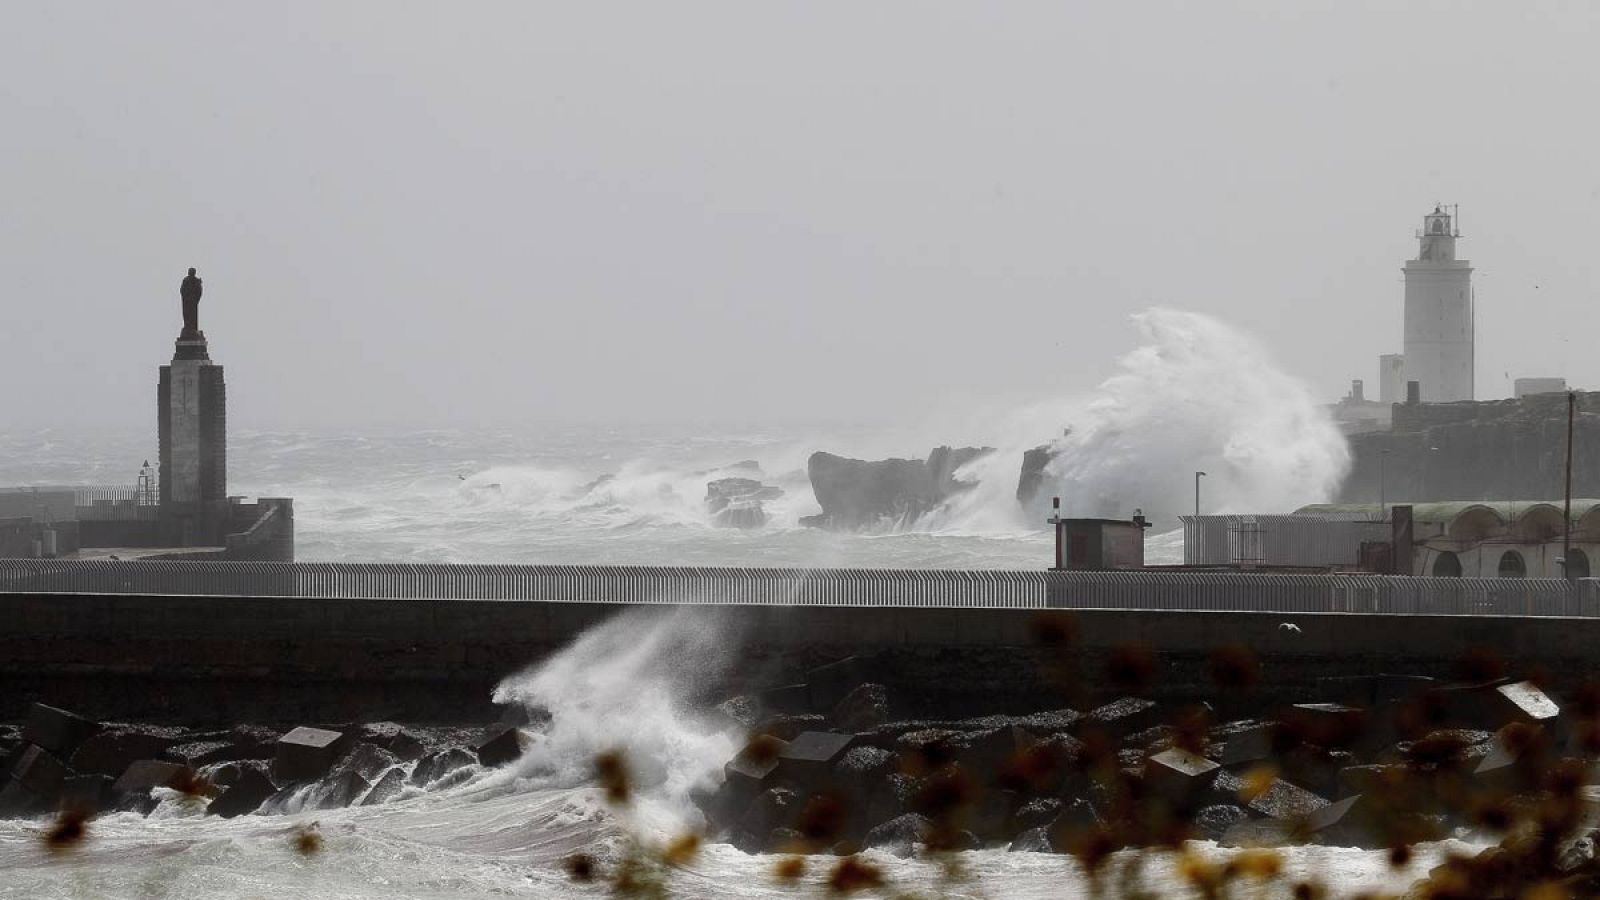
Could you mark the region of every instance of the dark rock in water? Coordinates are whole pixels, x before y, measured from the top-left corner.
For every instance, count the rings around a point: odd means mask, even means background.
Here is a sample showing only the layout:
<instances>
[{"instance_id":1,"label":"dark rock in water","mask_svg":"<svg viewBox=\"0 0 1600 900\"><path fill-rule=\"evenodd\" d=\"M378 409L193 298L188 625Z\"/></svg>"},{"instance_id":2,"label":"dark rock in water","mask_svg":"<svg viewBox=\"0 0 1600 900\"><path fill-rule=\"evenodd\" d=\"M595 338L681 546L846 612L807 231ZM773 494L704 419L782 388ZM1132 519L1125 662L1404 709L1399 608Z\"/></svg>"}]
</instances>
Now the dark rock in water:
<instances>
[{"instance_id":1,"label":"dark rock in water","mask_svg":"<svg viewBox=\"0 0 1600 900\"><path fill-rule=\"evenodd\" d=\"M791 741L799 735L807 731L821 730L826 727L827 721L824 716L815 714L780 714L766 718L754 729L755 733L769 735L784 741Z\"/></svg>"},{"instance_id":2,"label":"dark rock in water","mask_svg":"<svg viewBox=\"0 0 1600 900\"><path fill-rule=\"evenodd\" d=\"M111 776L96 774L70 775L63 780L58 800L60 808L64 810L74 810L92 814L111 807L114 795L112 789L114 780Z\"/></svg>"},{"instance_id":3,"label":"dark rock in water","mask_svg":"<svg viewBox=\"0 0 1600 900\"><path fill-rule=\"evenodd\" d=\"M371 783L354 770L345 770L333 775L324 783L326 790L317 802L317 809L333 809L347 807L354 804L369 792L372 787Z\"/></svg>"},{"instance_id":4,"label":"dark rock in water","mask_svg":"<svg viewBox=\"0 0 1600 900\"><path fill-rule=\"evenodd\" d=\"M10 778L44 801L53 804L60 794L64 781L72 772L56 757L41 747L31 744L25 744L10 769Z\"/></svg>"},{"instance_id":5,"label":"dark rock in water","mask_svg":"<svg viewBox=\"0 0 1600 900\"><path fill-rule=\"evenodd\" d=\"M1089 713L1079 727L1085 731L1095 728L1103 729L1114 737L1120 737L1145 730L1161 723L1162 712L1158 704L1147 699L1126 697L1101 706Z\"/></svg>"},{"instance_id":6,"label":"dark rock in water","mask_svg":"<svg viewBox=\"0 0 1600 900\"><path fill-rule=\"evenodd\" d=\"M245 768L222 793L208 804L207 813L224 818L231 818L255 812L278 791L265 774L254 768Z\"/></svg>"},{"instance_id":7,"label":"dark rock in water","mask_svg":"<svg viewBox=\"0 0 1600 900\"><path fill-rule=\"evenodd\" d=\"M1033 505L1038 498L1045 483L1046 472L1049 465L1059 454L1051 445L1046 444L1025 451L1021 466L1016 494L1017 502L1025 507Z\"/></svg>"},{"instance_id":8,"label":"dark rock in water","mask_svg":"<svg viewBox=\"0 0 1600 900\"><path fill-rule=\"evenodd\" d=\"M116 795L148 795L155 787L176 788L195 782L196 772L192 767L161 760L140 760L130 765L127 769L114 783L113 790Z\"/></svg>"},{"instance_id":9,"label":"dark rock in water","mask_svg":"<svg viewBox=\"0 0 1600 900\"><path fill-rule=\"evenodd\" d=\"M160 755L169 760L194 767L216 763L258 758L263 759L271 758L274 754L271 748L261 748L257 745L240 745L227 741L213 741L191 742L172 746Z\"/></svg>"},{"instance_id":10,"label":"dark rock in water","mask_svg":"<svg viewBox=\"0 0 1600 900\"><path fill-rule=\"evenodd\" d=\"M1079 846L1089 835L1101 832L1104 827L1104 820L1092 802L1081 797L1065 801L1062 811L1047 828L1052 847L1058 851L1066 851L1075 846Z\"/></svg>"},{"instance_id":11,"label":"dark rock in water","mask_svg":"<svg viewBox=\"0 0 1600 900\"><path fill-rule=\"evenodd\" d=\"M19 782L8 779L0 783L0 817L22 817L36 815L51 811L53 804L29 790Z\"/></svg>"},{"instance_id":12,"label":"dark rock in water","mask_svg":"<svg viewBox=\"0 0 1600 900\"><path fill-rule=\"evenodd\" d=\"M747 501L734 501L718 511L713 518L713 523L719 527L745 529L759 528L767 523L768 517L764 509L760 504Z\"/></svg>"},{"instance_id":13,"label":"dark rock in water","mask_svg":"<svg viewBox=\"0 0 1600 900\"><path fill-rule=\"evenodd\" d=\"M1200 836L1213 841L1220 841L1229 830L1249 819L1249 813L1241 807L1230 804L1218 804L1204 807L1196 812L1193 822Z\"/></svg>"},{"instance_id":14,"label":"dark rock in water","mask_svg":"<svg viewBox=\"0 0 1600 900\"><path fill-rule=\"evenodd\" d=\"M405 781L405 774L402 768L397 767L388 769L374 784L372 788L361 801L361 805L368 806L386 803L400 795L404 789Z\"/></svg>"},{"instance_id":15,"label":"dark rock in water","mask_svg":"<svg viewBox=\"0 0 1600 900\"><path fill-rule=\"evenodd\" d=\"M408 780L410 784L427 787L451 773L476 762L476 756L463 748L452 748L427 755L417 762Z\"/></svg>"},{"instance_id":16,"label":"dark rock in water","mask_svg":"<svg viewBox=\"0 0 1600 900\"><path fill-rule=\"evenodd\" d=\"M507 764L521 757L524 747L524 738L519 728L498 728L490 731L474 748L478 763L486 768L491 768Z\"/></svg>"},{"instance_id":17,"label":"dark rock in water","mask_svg":"<svg viewBox=\"0 0 1600 900\"><path fill-rule=\"evenodd\" d=\"M137 760L159 758L166 750L187 740L186 733L183 729L154 726L126 725L116 724L107 726L82 742L70 758L69 766L80 773L105 775L114 778L118 776Z\"/></svg>"},{"instance_id":18,"label":"dark rock in water","mask_svg":"<svg viewBox=\"0 0 1600 900\"><path fill-rule=\"evenodd\" d=\"M101 728L100 724L71 712L35 702L30 708L22 734L23 741L33 744L59 758L70 758L79 746Z\"/></svg>"},{"instance_id":19,"label":"dark rock in water","mask_svg":"<svg viewBox=\"0 0 1600 900\"><path fill-rule=\"evenodd\" d=\"M1024 852L1047 853L1054 852L1050 841L1047 828L1040 826L1025 830L1014 839L1008 847L1009 852Z\"/></svg>"},{"instance_id":20,"label":"dark rock in water","mask_svg":"<svg viewBox=\"0 0 1600 900\"><path fill-rule=\"evenodd\" d=\"M712 515L714 524L724 527L755 528L765 524L768 518L762 503L781 497L784 492L780 487L764 485L756 479L740 477L727 477L708 482L705 503L708 512Z\"/></svg>"},{"instance_id":21,"label":"dark rock in water","mask_svg":"<svg viewBox=\"0 0 1600 900\"><path fill-rule=\"evenodd\" d=\"M775 499L783 495L783 490L775 486L764 485L757 479L742 477L726 477L708 482L705 503L709 512L716 513L733 503L744 501L759 503L763 501Z\"/></svg>"},{"instance_id":22,"label":"dark rock in water","mask_svg":"<svg viewBox=\"0 0 1600 900\"><path fill-rule=\"evenodd\" d=\"M990 448L960 448L939 447L926 460L896 459L868 461L847 458L820 451L808 458L808 474L815 497L822 510L821 515L803 518L802 524L837 529L856 529L911 521L933 510L953 496L971 488L974 484L956 480L953 473L962 466L991 452Z\"/></svg>"},{"instance_id":23,"label":"dark rock in water","mask_svg":"<svg viewBox=\"0 0 1600 900\"><path fill-rule=\"evenodd\" d=\"M856 746L845 752L839 759L834 768L834 776L841 790L849 797L864 798L887 776L895 770L895 756L890 752L880 748L868 746Z\"/></svg>"},{"instance_id":24,"label":"dark rock in water","mask_svg":"<svg viewBox=\"0 0 1600 900\"><path fill-rule=\"evenodd\" d=\"M931 829L931 823L929 819L917 813L907 813L871 828L863 839L863 847L880 849L898 856L909 856L913 854L915 844L924 841Z\"/></svg>"},{"instance_id":25,"label":"dark rock in water","mask_svg":"<svg viewBox=\"0 0 1600 900\"><path fill-rule=\"evenodd\" d=\"M1223 769L1217 775L1211 788L1211 797L1221 803L1242 802L1250 809L1262 815L1281 820L1289 820L1300 818L1329 805L1329 801L1305 789L1279 778L1273 778L1265 784L1247 784L1244 779Z\"/></svg>"},{"instance_id":26,"label":"dark rock in water","mask_svg":"<svg viewBox=\"0 0 1600 900\"><path fill-rule=\"evenodd\" d=\"M1062 800L1052 797L1042 797L1028 801L1018 810L1013 819L1014 827L1020 831L1024 832L1034 829L1041 829L1055 820L1062 810Z\"/></svg>"},{"instance_id":27,"label":"dark rock in water","mask_svg":"<svg viewBox=\"0 0 1600 900\"><path fill-rule=\"evenodd\" d=\"M374 744L361 742L335 766L333 772L353 771L370 781L391 768L399 764L400 760L396 755Z\"/></svg>"},{"instance_id":28,"label":"dark rock in water","mask_svg":"<svg viewBox=\"0 0 1600 900\"><path fill-rule=\"evenodd\" d=\"M270 762L266 760L235 760L210 765L199 773L218 788L226 788L234 784L248 771L252 771L270 780Z\"/></svg>"},{"instance_id":29,"label":"dark rock in water","mask_svg":"<svg viewBox=\"0 0 1600 900\"><path fill-rule=\"evenodd\" d=\"M350 744L350 739L342 733L323 729L301 726L284 735L276 742L272 778L279 783L317 780L329 771Z\"/></svg>"},{"instance_id":30,"label":"dark rock in water","mask_svg":"<svg viewBox=\"0 0 1600 900\"><path fill-rule=\"evenodd\" d=\"M389 752L399 759L407 761L419 759L427 752L420 738L394 722L377 722L362 725L353 736L356 740L372 744ZM523 721L514 723L504 721L500 724L514 727L531 723L532 717L522 705L514 704L506 709L520 711Z\"/></svg>"},{"instance_id":31,"label":"dark rock in water","mask_svg":"<svg viewBox=\"0 0 1600 900\"><path fill-rule=\"evenodd\" d=\"M764 791L755 798L738 821L740 829L752 835L769 835L773 829L792 827L801 812L801 797L797 792L786 787L773 787Z\"/></svg>"},{"instance_id":32,"label":"dark rock in water","mask_svg":"<svg viewBox=\"0 0 1600 900\"><path fill-rule=\"evenodd\" d=\"M809 845L801 832L793 828L780 827L772 830L766 841L765 852L770 853L788 853L803 852Z\"/></svg>"},{"instance_id":33,"label":"dark rock in water","mask_svg":"<svg viewBox=\"0 0 1600 900\"><path fill-rule=\"evenodd\" d=\"M880 823L892 819L912 810L921 786L921 780L896 771L887 776L869 796L866 818L870 821Z\"/></svg>"}]
</instances>

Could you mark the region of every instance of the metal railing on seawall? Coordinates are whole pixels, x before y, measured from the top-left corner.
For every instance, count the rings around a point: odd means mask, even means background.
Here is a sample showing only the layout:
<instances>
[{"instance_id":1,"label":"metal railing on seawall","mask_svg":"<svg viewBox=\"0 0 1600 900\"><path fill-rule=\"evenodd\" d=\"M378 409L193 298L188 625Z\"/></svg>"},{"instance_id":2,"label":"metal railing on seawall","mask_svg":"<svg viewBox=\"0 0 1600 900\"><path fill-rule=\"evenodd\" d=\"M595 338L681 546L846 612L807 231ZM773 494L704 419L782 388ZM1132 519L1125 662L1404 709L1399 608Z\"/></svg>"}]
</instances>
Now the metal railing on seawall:
<instances>
[{"instance_id":1,"label":"metal railing on seawall","mask_svg":"<svg viewBox=\"0 0 1600 900\"><path fill-rule=\"evenodd\" d=\"M1147 571L1101 572L826 569L524 565L448 565L155 561L0 560L0 593L130 594L433 601L464 600L562 602L669 603L980 608L1107 608L1118 609L1566 616L1600 616L1600 580L1431 578L1364 575L1296 575Z\"/></svg>"}]
</instances>

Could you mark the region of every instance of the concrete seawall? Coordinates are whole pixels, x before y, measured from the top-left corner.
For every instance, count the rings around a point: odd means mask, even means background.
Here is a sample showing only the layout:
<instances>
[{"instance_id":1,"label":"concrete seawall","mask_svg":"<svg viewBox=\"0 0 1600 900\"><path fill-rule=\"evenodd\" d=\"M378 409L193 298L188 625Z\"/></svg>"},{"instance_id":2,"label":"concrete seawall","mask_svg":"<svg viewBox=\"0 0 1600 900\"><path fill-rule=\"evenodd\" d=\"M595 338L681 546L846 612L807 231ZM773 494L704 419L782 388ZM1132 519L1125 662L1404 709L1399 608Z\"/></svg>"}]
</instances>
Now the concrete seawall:
<instances>
[{"instance_id":1,"label":"concrete seawall","mask_svg":"<svg viewBox=\"0 0 1600 900\"><path fill-rule=\"evenodd\" d=\"M586 629L614 615L668 615L684 606L589 603L14 594L0 596L0 719L15 719L32 700L52 700L97 716L189 722L254 720L471 719L488 714L488 695L496 681L542 660ZM700 606L711 628L723 616L744 663L728 676L726 691L781 684L805 668L853 655L872 657L873 678L887 682L906 714L984 712L1081 705L1113 691L1103 676L1107 659L1128 647L1148 646L1159 660L1153 693L1171 698L1214 697L1205 673L1208 659L1222 647L1247 646L1262 662L1263 685L1252 704L1311 696L1318 677L1389 672L1446 676L1469 654L1491 655L1519 672L1535 668L1563 677L1580 677L1600 665L1600 620L1571 618L1170 611L738 606ZM1042 634L1073 634L1068 645L1041 644ZM1279 628L1287 620L1299 625L1298 633Z\"/></svg>"}]
</instances>

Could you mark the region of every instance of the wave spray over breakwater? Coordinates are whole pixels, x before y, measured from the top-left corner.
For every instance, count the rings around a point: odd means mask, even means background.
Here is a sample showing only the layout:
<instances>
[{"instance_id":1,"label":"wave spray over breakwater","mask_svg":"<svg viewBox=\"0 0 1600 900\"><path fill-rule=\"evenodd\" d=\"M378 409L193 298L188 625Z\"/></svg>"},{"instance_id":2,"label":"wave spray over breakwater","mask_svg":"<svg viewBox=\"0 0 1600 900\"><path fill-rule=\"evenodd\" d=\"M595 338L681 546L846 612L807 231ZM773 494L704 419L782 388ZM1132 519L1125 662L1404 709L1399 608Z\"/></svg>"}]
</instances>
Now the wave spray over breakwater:
<instances>
[{"instance_id":1,"label":"wave spray over breakwater","mask_svg":"<svg viewBox=\"0 0 1600 900\"><path fill-rule=\"evenodd\" d=\"M711 727L692 712L695 703L711 693L734 664L740 647L738 622L729 611L715 607L682 607L674 609L633 609L620 614L584 633L569 647L537 667L503 681L492 695L496 704L521 704L535 720L547 716L549 721L515 765L497 774L490 782L543 787L575 787L591 780L597 755L619 751L630 764L631 782L644 796L681 816L690 810L689 791L705 783L738 748L740 737Z\"/></svg>"},{"instance_id":2,"label":"wave spray over breakwater","mask_svg":"<svg viewBox=\"0 0 1600 900\"><path fill-rule=\"evenodd\" d=\"M1139 507L1162 529L1177 525L1176 517L1193 511L1194 472L1203 470L1203 512L1286 512L1330 497L1349 468L1349 447L1330 416L1303 382L1281 369L1259 341L1213 317L1158 307L1133 316L1145 342L1119 360L1119 369L1085 400L1055 411L1065 428L1047 443L1052 455L1039 490L1022 516L1033 522L1047 517L1051 496L1059 496L1068 515L1126 517ZM994 512L1012 498L1000 476L1024 448L1040 444L1035 411L1018 425L1009 446L960 474L980 481L979 488L960 500L945 521L994 521Z\"/></svg>"},{"instance_id":3,"label":"wave spray over breakwater","mask_svg":"<svg viewBox=\"0 0 1600 900\"><path fill-rule=\"evenodd\" d=\"M230 436L230 464L242 495L296 497L297 556L306 561L808 566L1035 569L1048 564L1051 540L1045 525L1050 496L1060 495L1070 515L1127 516L1139 507L1164 531L1193 506L1193 471L1206 471L1202 493L1206 512L1283 512L1330 497L1349 464L1346 443L1313 394L1251 337L1213 317L1154 308L1133 317L1143 337L1105 381L1087 392L1065 386L1046 402L1002 410L953 408L925 421L884 420L859 428L775 426L713 430L691 426L527 427L512 422L502 431L408 431L386 434L242 432ZM799 519L820 512L807 473L807 458L817 449L855 458L923 457L942 444L995 447L956 474L972 487L925 514L856 533L802 527ZM153 455L150 434L74 435L52 433L0 434L0 484L131 484L140 460ZM711 481L748 478L765 486L764 521L721 528L707 495ZM1031 504L1018 504L1017 489L1024 452L1046 444L1055 455ZM1149 559L1164 562L1162 536L1151 534Z\"/></svg>"}]
</instances>

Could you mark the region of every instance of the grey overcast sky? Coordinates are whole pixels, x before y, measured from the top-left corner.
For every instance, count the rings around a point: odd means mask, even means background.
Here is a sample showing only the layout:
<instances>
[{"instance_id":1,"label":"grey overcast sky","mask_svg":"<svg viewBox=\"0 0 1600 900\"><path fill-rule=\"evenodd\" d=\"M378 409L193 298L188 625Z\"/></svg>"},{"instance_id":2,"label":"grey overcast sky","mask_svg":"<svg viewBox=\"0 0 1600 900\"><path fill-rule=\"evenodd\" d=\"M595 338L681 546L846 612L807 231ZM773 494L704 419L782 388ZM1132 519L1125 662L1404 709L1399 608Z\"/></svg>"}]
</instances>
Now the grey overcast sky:
<instances>
[{"instance_id":1,"label":"grey overcast sky","mask_svg":"<svg viewBox=\"0 0 1600 900\"><path fill-rule=\"evenodd\" d=\"M1401 264L1416 251L1412 234L1434 201L1457 202L1477 280L1480 396L1506 395L1510 376L1554 374L1600 388L1600 356L1588 351L1600 292L1600 60L1595 3L1347 3L564 3L9 2L0 29L0 368L12 427L153 421L155 378L179 326L178 279L194 264L207 282L201 322L228 374L234 427L889 419L946 402L1078 391L1096 384L1136 339L1128 314L1154 304L1207 312L1254 332L1330 401L1400 346Z\"/></svg>"}]
</instances>

